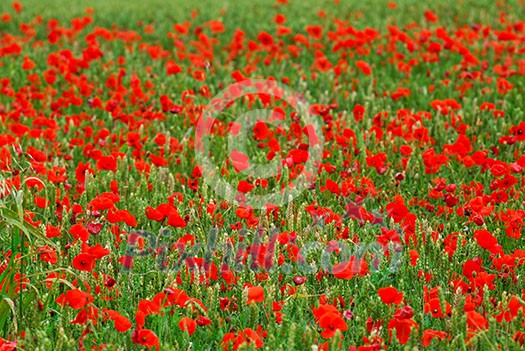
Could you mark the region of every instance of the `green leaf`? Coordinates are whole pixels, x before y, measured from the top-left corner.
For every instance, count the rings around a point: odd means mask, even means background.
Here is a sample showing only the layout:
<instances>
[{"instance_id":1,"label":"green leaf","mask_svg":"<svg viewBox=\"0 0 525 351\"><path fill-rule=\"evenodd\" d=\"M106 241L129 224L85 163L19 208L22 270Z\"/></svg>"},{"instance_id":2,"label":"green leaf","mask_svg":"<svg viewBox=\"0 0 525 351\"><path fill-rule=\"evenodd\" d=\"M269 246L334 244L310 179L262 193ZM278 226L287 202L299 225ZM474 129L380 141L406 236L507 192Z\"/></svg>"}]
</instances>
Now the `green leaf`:
<instances>
[{"instance_id":1,"label":"green leaf","mask_svg":"<svg viewBox=\"0 0 525 351\"><path fill-rule=\"evenodd\" d=\"M5 207L0 207L0 216L3 217L4 222L9 225L14 226L18 228L26 234L31 243L36 238L42 240L47 244L53 247L56 247L56 244L48 238L45 235L32 225L23 219L20 222L19 218L15 212Z\"/></svg>"}]
</instances>

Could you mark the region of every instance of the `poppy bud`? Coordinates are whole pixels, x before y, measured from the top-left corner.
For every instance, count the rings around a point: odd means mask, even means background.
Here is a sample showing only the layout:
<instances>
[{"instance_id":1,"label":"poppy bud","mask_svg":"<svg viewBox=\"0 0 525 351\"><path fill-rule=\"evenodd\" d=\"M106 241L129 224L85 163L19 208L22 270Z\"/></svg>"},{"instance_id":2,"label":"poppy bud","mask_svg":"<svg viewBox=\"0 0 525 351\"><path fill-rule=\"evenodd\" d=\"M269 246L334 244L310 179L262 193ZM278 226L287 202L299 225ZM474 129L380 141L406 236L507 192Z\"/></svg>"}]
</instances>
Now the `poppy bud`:
<instances>
[{"instance_id":1,"label":"poppy bud","mask_svg":"<svg viewBox=\"0 0 525 351\"><path fill-rule=\"evenodd\" d=\"M401 181L405 179L405 177L403 173L398 172L397 174L396 172L395 178L396 180Z\"/></svg>"},{"instance_id":2,"label":"poppy bud","mask_svg":"<svg viewBox=\"0 0 525 351\"><path fill-rule=\"evenodd\" d=\"M297 285L301 285L305 283L307 279L306 277L302 276L296 276L292 278L293 282Z\"/></svg>"}]
</instances>

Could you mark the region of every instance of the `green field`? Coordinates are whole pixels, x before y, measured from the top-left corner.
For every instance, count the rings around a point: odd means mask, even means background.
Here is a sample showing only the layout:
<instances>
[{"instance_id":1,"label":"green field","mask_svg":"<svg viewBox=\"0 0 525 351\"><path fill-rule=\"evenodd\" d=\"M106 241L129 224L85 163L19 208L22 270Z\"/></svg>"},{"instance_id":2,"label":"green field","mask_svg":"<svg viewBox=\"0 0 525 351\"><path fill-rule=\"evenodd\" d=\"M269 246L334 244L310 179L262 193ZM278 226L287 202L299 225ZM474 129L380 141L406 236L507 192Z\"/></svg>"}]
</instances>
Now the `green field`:
<instances>
[{"instance_id":1,"label":"green field","mask_svg":"<svg viewBox=\"0 0 525 351\"><path fill-rule=\"evenodd\" d=\"M525 340L525 243L523 238L525 209L525 2L517 1L243 1L101 1L30 0L0 3L0 297L0 350L356 350L522 350Z\"/></svg>"}]
</instances>

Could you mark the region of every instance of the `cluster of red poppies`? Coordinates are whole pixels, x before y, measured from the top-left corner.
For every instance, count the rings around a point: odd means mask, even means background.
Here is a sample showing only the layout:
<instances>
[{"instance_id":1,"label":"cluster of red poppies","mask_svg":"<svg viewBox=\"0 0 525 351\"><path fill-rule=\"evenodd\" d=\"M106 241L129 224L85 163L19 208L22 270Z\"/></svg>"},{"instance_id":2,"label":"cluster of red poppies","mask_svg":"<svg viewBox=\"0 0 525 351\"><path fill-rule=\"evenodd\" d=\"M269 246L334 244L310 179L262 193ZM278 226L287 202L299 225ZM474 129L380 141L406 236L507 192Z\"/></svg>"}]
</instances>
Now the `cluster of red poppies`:
<instances>
[{"instance_id":1,"label":"cluster of red poppies","mask_svg":"<svg viewBox=\"0 0 525 351\"><path fill-rule=\"evenodd\" d=\"M390 24L375 28L354 26L347 18L320 9L315 23L298 28L286 15L287 1L279 0L269 29L252 31L227 26L221 19L201 20L196 10L186 22L174 23L160 41L154 24L129 24L131 29L98 26L99 14L91 10L67 23L37 15L26 23L19 20L25 9L17 1L0 19L0 231L10 233L0 246L0 292L12 300L39 286L47 288L35 300L36 315L58 308L75 311L70 323L82 330L77 342L82 350L88 337L101 350L107 346L93 330L109 322L135 344L159 350L166 336L149 324L152 319L175 319L181 333L189 338L202 331L206 341L226 350L262 347L279 325L291 323L286 314L298 298L308 306L308 318L298 322L316 329L313 341L318 349L347 346L351 350L381 350L398 343L427 346L456 341L454 333L463 333L464 344L479 342L481 334L497 328L493 335L524 345L525 287L522 280L525 258L523 243L525 140L523 93L525 70L525 21L516 18L504 2L494 24L441 25L437 13L427 10L422 18L405 26ZM270 121L281 121L286 127L258 119L248 130L251 141L246 150L228 150L227 139L242 132L240 125L227 117L210 121L216 156L225 144L219 174L234 185L234 204L216 195L204 183L203 168L193 159L197 141L193 131L210 99L223 88L251 77L287 83L310 100L309 112L321 122L324 150L303 194L281 207L268 202L263 210L251 207L248 195L276 191L285 194L305 168L313 142L308 136L312 126L305 125L282 99L272 99L263 91L249 95L244 102L250 107L271 108ZM183 261L178 271L156 272L163 277L134 294L135 303L119 303L133 283L122 272L139 273ZM244 172L261 160L277 160L281 173L274 179L243 177ZM30 342L25 330L12 331L0 339L0 350L11 350ZM203 240L203 232L218 227L220 245L212 252L192 250ZM138 229L157 230L170 227L169 245L152 244ZM347 255L345 247L378 242L381 251ZM395 256L392 245L403 258L394 271L382 272ZM317 269L309 276L296 271L298 264L309 264L315 261ZM307 255L303 246L312 240L324 248ZM10 248L13 236L33 238ZM377 307L359 307L368 298L376 299ZM358 291L373 288L373 296ZM251 318L260 312L265 322ZM244 313L243 322L231 321ZM395 16L396 4L388 3Z\"/></svg>"}]
</instances>

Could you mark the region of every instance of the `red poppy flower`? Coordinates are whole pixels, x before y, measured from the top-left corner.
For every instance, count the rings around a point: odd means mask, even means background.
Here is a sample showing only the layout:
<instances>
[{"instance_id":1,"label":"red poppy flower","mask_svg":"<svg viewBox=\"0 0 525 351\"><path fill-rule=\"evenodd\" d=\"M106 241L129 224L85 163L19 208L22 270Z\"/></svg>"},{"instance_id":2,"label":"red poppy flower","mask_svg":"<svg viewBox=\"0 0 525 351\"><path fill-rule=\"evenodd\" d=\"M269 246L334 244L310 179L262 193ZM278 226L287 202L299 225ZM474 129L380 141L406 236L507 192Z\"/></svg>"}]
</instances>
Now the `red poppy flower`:
<instances>
[{"instance_id":1,"label":"red poppy flower","mask_svg":"<svg viewBox=\"0 0 525 351\"><path fill-rule=\"evenodd\" d=\"M14 341L9 341L2 338L0 338L0 351L15 351L17 350L18 342Z\"/></svg>"},{"instance_id":2,"label":"red poppy flower","mask_svg":"<svg viewBox=\"0 0 525 351\"><path fill-rule=\"evenodd\" d=\"M270 130L265 122L260 121L256 123L252 129L254 136L255 140L263 140L267 138L270 134Z\"/></svg>"},{"instance_id":3,"label":"red poppy flower","mask_svg":"<svg viewBox=\"0 0 525 351\"><path fill-rule=\"evenodd\" d=\"M263 45L268 46L273 44L273 37L268 33L264 31L260 32L257 38L259 42Z\"/></svg>"},{"instance_id":4,"label":"red poppy flower","mask_svg":"<svg viewBox=\"0 0 525 351\"><path fill-rule=\"evenodd\" d=\"M97 160L96 167L99 170L107 170L115 172L117 171L117 162L114 156L102 156Z\"/></svg>"},{"instance_id":5,"label":"red poppy flower","mask_svg":"<svg viewBox=\"0 0 525 351\"><path fill-rule=\"evenodd\" d=\"M327 189L332 193L338 195L340 194L340 189L338 184L332 180L331 179L327 179L326 182L326 189Z\"/></svg>"},{"instance_id":6,"label":"red poppy flower","mask_svg":"<svg viewBox=\"0 0 525 351\"><path fill-rule=\"evenodd\" d=\"M181 331L185 331L188 332L189 335L191 335L195 332L197 325L196 321L190 318L186 317L182 317L179 322L178 325L181 330Z\"/></svg>"},{"instance_id":7,"label":"red poppy flower","mask_svg":"<svg viewBox=\"0 0 525 351\"><path fill-rule=\"evenodd\" d=\"M407 216L409 212L407 207L404 204L395 202L387 205L386 208L388 215L393 219L394 223L400 223Z\"/></svg>"},{"instance_id":8,"label":"red poppy flower","mask_svg":"<svg viewBox=\"0 0 525 351\"><path fill-rule=\"evenodd\" d=\"M160 211L150 206L147 206L145 210L146 217L151 220L162 222L166 217L167 216Z\"/></svg>"},{"instance_id":9,"label":"red poppy flower","mask_svg":"<svg viewBox=\"0 0 525 351\"><path fill-rule=\"evenodd\" d=\"M209 27L212 32L215 33L221 33L225 31L225 27L223 23L219 20L215 20L211 20L203 25Z\"/></svg>"},{"instance_id":10,"label":"red poppy flower","mask_svg":"<svg viewBox=\"0 0 525 351\"><path fill-rule=\"evenodd\" d=\"M489 323L487 319L484 316L477 312L473 310L466 312L467 318L467 325L469 329L474 330L480 330L489 328Z\"/></svg>"},{"instance_id":11,"label":"red poppy flower","mask_svg":"<svg viewBox=\"0 0 525 351\"><path fill-rule=\"evenodd\" d=\"M60 228L51 225L47 225L45 230L46 232L46 237L51 238L60 236Z\"/></svg>"},{"instance_id":12,"label":"red poppy flower","mask_svg":"<svg viewBox=\"0 0 525 351\"><path fill-rule=\"evenodd\" d=\"M107 218L108 222L113 223L123 222L124 223L131 227L135 227L137 225L137 221L135 217L130 213L126 210L116 210L110 209L108 213Z\"/></svg>"},{"instance_id":13,"label":"red poppy flower","mask_svg":"<svg viewBox=\"0 0 525 351\"><path fill-rule=\"evenodd\" d=\"M88 203L88 208L92 210L98 211L102 211L107 210L114 207L115 202L119 201L118 195L117 198L116 198L109 196L105 196L105 194L101 194L103 195L98 196Z\"/></svg>"},{"instance_id":14,"label":"red poppy flower","mask_svg":"<svg viewBox=\"0 0 525 351\"><path fill-rule=\"evenodd\" d=\"M237 217L241 218L242 219L246 219L250 217L250 209L248 209L244 207L239 207L236 209L236 213Z\"/></svg>"},{"instance_id":15,"label":"red poppy flower","mask_svg":"<svg viewBox=\"0 0 525 351\"><path fill-rule=\"evenodd\" d=\"M39 254L39 256L42 261L47 262L52 264L56 264L57 262L57 256L56 251L48 246L42 246L38 248Z\"/></svg>"},{"instance_id":16,"label":"red poppy flower","mask_svg":"<svg viewBox=\"0 0 525 351\"><path fill-rule=\"evenodd\" d=\"M388 168L386 164L387 158L387 157L386 153L377 153L379 154L367 156L366 159L367 165L375 168L378 174L384 174L387 170Z\"/></svg>"},{"instance_id":17,"label":"red poppy flower","mask_svg":"<svg viewBox=\"0 0 525 351\"><path fill-rule=\"evenodd\" d=\"M177 64L174 60L168 60L166 63L166 73L168 76L177 74L181 72L182 72L182 67Z\"/></svg>"},{"instance_id":18,"label":"red poppy flower","mask_svg":"<svg viewBox=\"0 0 525 351\"><path fill-rule=\"evenodd\" d=\"M96 265L96 261L94 257L94 256L91 255L86 253L80 253L72 260L72 264L75 269L82 271L90 272L93 271Z\"/></svg>"},{"instance_id":19,"label":"red poppy flower","mask_svg":"<svg viewBox=\"0 0 525 351\"><path fill-rule=\"evenodd\" d=\"M318 40L322 38L323 33L322 28L322 27L318 25L316 26L306 26L306 30L309 35L313 38Z\"/></svg>"},{"instance_id":20,"label":"red poppy flower","mask_svg":"<svg viewBox=\"0 0 525 351\"><path fill-rule=\"evenodd\" d=\"M357 259L355 256L351 256L349 260L336 264L332 268L332 273L336 278L348 280L352 279L356 275L362 276L368 273L368 264L364 258Z\"/></svg>"},{"instance_id":21,"label":"red poppy flower","mask_svg":"<svg viewBox=\"0 0 525 351\"><path fill-rule=\"evenodd\" d=\"M430 22L437 22L438 20L438 18L436 14L430 10L426 10L424 13L425 17L426 20Z\"/></svg>"},{"instance_id":22,"label":"red poppy flower","mask_svg":"<svg viewBox=\"0 0 525 351\"><path fill-rule=\"evenodd\" d=\"M421 343L424 348L429 347L433 339L443 340L448 337L448 333L431 329L423 330L423 334L422 338Z\"/></svg>"},{"instance_id":23,"label":"red poppy flower","mask_svg":"<svg viewBox=\"0 0 525 351\"><path fill-rule=\"evenodd\" d=\"M38 208L43 209L49 206L50 202L49 200L43 197L37 196L35 196L33 201Z\"/></svg>"},{"instance_id":24,"label":"red poppy flower","mask_svg":"<svg viewBox=\"0 0 525 351\"><path fill-rule=\"evenodd\" d=\"M264 344L260 334L256 331L250 328L245 329L236 333L231 332L225 334L221 343L221 347L225 350L230 350L230 346L233 345L232 350L239 350L242 346L253 347L257 349L261 348Z\"/></svg>"},{"instance_id":25,"label":"red poppy flower","mask_svg":"<svg viewBox=\"0 0 525 351\"><path fill-rule=\"evenodd\" d=\"M445 305L445 311L442 310L442 303L439 298L431 298L424 306L424 312L427 313L431 313L434 318L442 318L451 314L451 307L449 303L447 302L443 302L443 305Z\"/></svg>"},{"instance_id":26,"label":"red poppy flower","mask_svg":"<svg viewBox=\"0 0 525 351\"><path fill-rule=\"evenodd\" d=\"M518 343L523 346L525 343L525 333L524 333L520 331L516 331L513 336L513 340L517 343Z\"/></svg>"},{"instance_id":27,"label":"red poppy flower","mask_svg":"<svg viewBox=\"0 0 525 351\"><path fill-rule=\"evenodd\" d=\"M106 248L102 247L102 245L100 244L95 244L97 245L91 247L86 244L82 243L82 252L90 255L94 257L94 259L98 259L97 260L109 255L110 254L110 250Z\"/></svg>"},{"instance_id":28,"label":"red poppy flower","mask_svg":"<svg viewBox=\"0 0 525 351\"><path fill-rule=\"evenodd\" d=\"M25 56L23 60L22 67L22 69L27 70L31 70L35 68L36 66L34 62L29 57Z\"/></svg>"},{"instance_id":29,"label":"red poppy flower","mask_svg":"<svg viewBox=\"0 0 525 351\"><path fill-rule=\"evenodd\" d=\"M197 325L202 326L206 326L211 324L212 322L212 320L207 317L200 315L199 314L196 321Z\"/></svg>"},{"instance_id":30,"label":"red poppy flower","mask_svg":"<svg viewBox=\"0 0 525 351\"><path fill-rule=\"evenodd\" d=\"M264 302L265 297L265 293L263 288L259 286L253 286L255 287L250 287L246 290L248 290L248 297L247 304L251 304L255 302L257 303Z\"/></svg>"},{"instance_id":31,"label":"red poppy flower","mask_svg":"<svg viewBox=\"0 0 525 351\"><path fill-rule=\"evenodd\" d=\"M160 350L160 345L159 340L157 336L153 331L146 329L142 329L138 330L135 330L132 334L132 341L136 344L138 344L144 346L148 349L155 347L156 350Z\"/></svg>"},{"instance_id":32,"label":"red poppy flower","mask_svg":"<svg viewBox=\"0 0 525 351\"><path fill-rule=\"evenodd\" d=\"M76 324L85 325L87 321L89 321L96 325L98 321L99 311L96 307L92 306L87 306L79 311L76 316L75 319L70 322L72 324Z\"/></svg>"},{"instance_id":33,"label":"red poppy flower","mask_svg":"<svg viewBox=\"0 0 525 351\"><path fill-rule=\"evenodd\" d=\"M335 313L330 312L322 315L319 319L319 325L323 330L320 335L324 338L333 338L337 331L343 332L347 330L348 326L344 320L341 316L339 312Z\"/></svg>"},{"instance_id":34,"label":"red poppy flower","mask_svg":"<svg viewBox=\"0 0 525 351\"><path fill-rule=\"evenodd\" d=\"M363 120L363 115L364 117L365 110L364 106L358 104L354 106L353 111L354 120L357 122Z\"/></svg>"},{"instance_id":35,"label":"red poppy flower","mask_svg":"<svg viewBox=\"0 0 525 351\"><path fill-rule=\"evenodd\" d=\"M389 322L388 326L389 334L392 335L392 330L395 330L397 339L400 344L403 345L407 343L410 337L412 330L419 328L416 322L410 319L399 319L395 318Z\"/></svg>"},{"instance_id":36,"label":"red poppy flower","mask_svg":"<svg viewBox=\"0 0 525 351\"><path fill-rule=\"evenodd\" d=\"M485 230L476 230L474 233L474 238L480 247L481 247L487 250L492 253L499 253L503 251L501 246L499 244L498 246L498 241L489 231Z\"/></svg>"},{"instance_id":37,"label":"red poppy flower","mask_svg":"<svg viewBox=\"0 0 525 351\"><path fill-rule=\"evenodd\" d=\"M62 306L66 306L66 305L70 306L73 310L79 310L83 308L89 304L94 301L94 299L91 294L82 291L78 289L74 289L67 292L59 296L55 301Z\"/></svg>"},{"instance_id":38,"label":"red poppy flower","mask_svg":"<svg viewBox=\"0 0 525 351\"><path fill-rule=\"evenodd\" d=\"M286 21L286 16L282 14L278 13L274 18L274 22L277 24L284 24Z\"/></svg>"},{"instance_id":39,"label":"red poppy flower","mask_svg":"<svg viewBox=\"0 0 525 351\"><path fill-rule=\"evenodd\" d=\"M125 332L130 329L131 329L132 325L128 318L125 317L116 311L112 310L104 309L103 312L106 317L106 319L111 319L114 323L115 329L119 332Z\"/></svg>"},{"instance_id":40,"label":"red poppy flower","mask_svg":"<svg viewBox=\"0 0 525 351\"><path fill-rule=\"evenodd\" d=\"M242 181L239 181L237 188L238 191L243 193L247 193L254 189L255 187L255 185L251 184L245 180L240 180Z\"/></svg>"},{"instance_id":41,"label":"red poppy flower","mask_svg":"<svg viewBox=\"0 0 525 351\"><path fill-rule=\"evenodd\" d=\"M22 4L20 2L16 1L12 3L12 6L16 13L20 13L22 10Z\"/></svg>"},{"instance_id":42,"label":"red poppy flower","mask_svg":"<svg viewBox=\"0 0 525 351\"><path fill-rule=\"evenodd\" d=\"M355 63L357 68L364 74L367 75L367 76L372 74L372 70L370 65L365 61L361 60L357 60Z\"/></svg>"},{"instance_id":43,"label":"red poppy flower","mask_svg":"<svg viewBox=\"0 0 525 351\"><path fill-rule=\"evenodd\" d=\"M378 293L383 303L388 304L399 304L402 302L403 298L403 292L398 292L396 288L394 287L385 287L387 288L382 288L378 289Z\"/></svg>"},{"instance_id":44,"label":"red poppy flower","mask_svg":"<svg viewBox=\"0 0 525 351\"><path fill-rule=\"evenodd\" d=\"M73 236L75 239L79 239L84 242L88 241L90 236L89 232L88 231L83 225L80 224L76 224L71 227L69 231Z\"/></svg>"},{"instance_id":45,"label":"red poppy flower","mask_svg":"<svg viewBox=\"0 0 525 351\"><path fill-rule=\"evenodd\" d=\"M180 215L177 211L175 211L168 216L168 221L167 219L166 225L172 226L176 228L183 228L186 226L186 222Z\"/></svg>"},{"instance_id":46,"label":"red poppy flower","mask_svg":"<svg viewBox=\"0 0 525 351\"><path fill-rule=\"evenodd\" d=\"M249 161L249 157L246 155L242 153L237 151L233 151L230 155L230 158L234 167L237 172L240 172L249 168L250 166Z\"/></svg>"}]
</instances>

